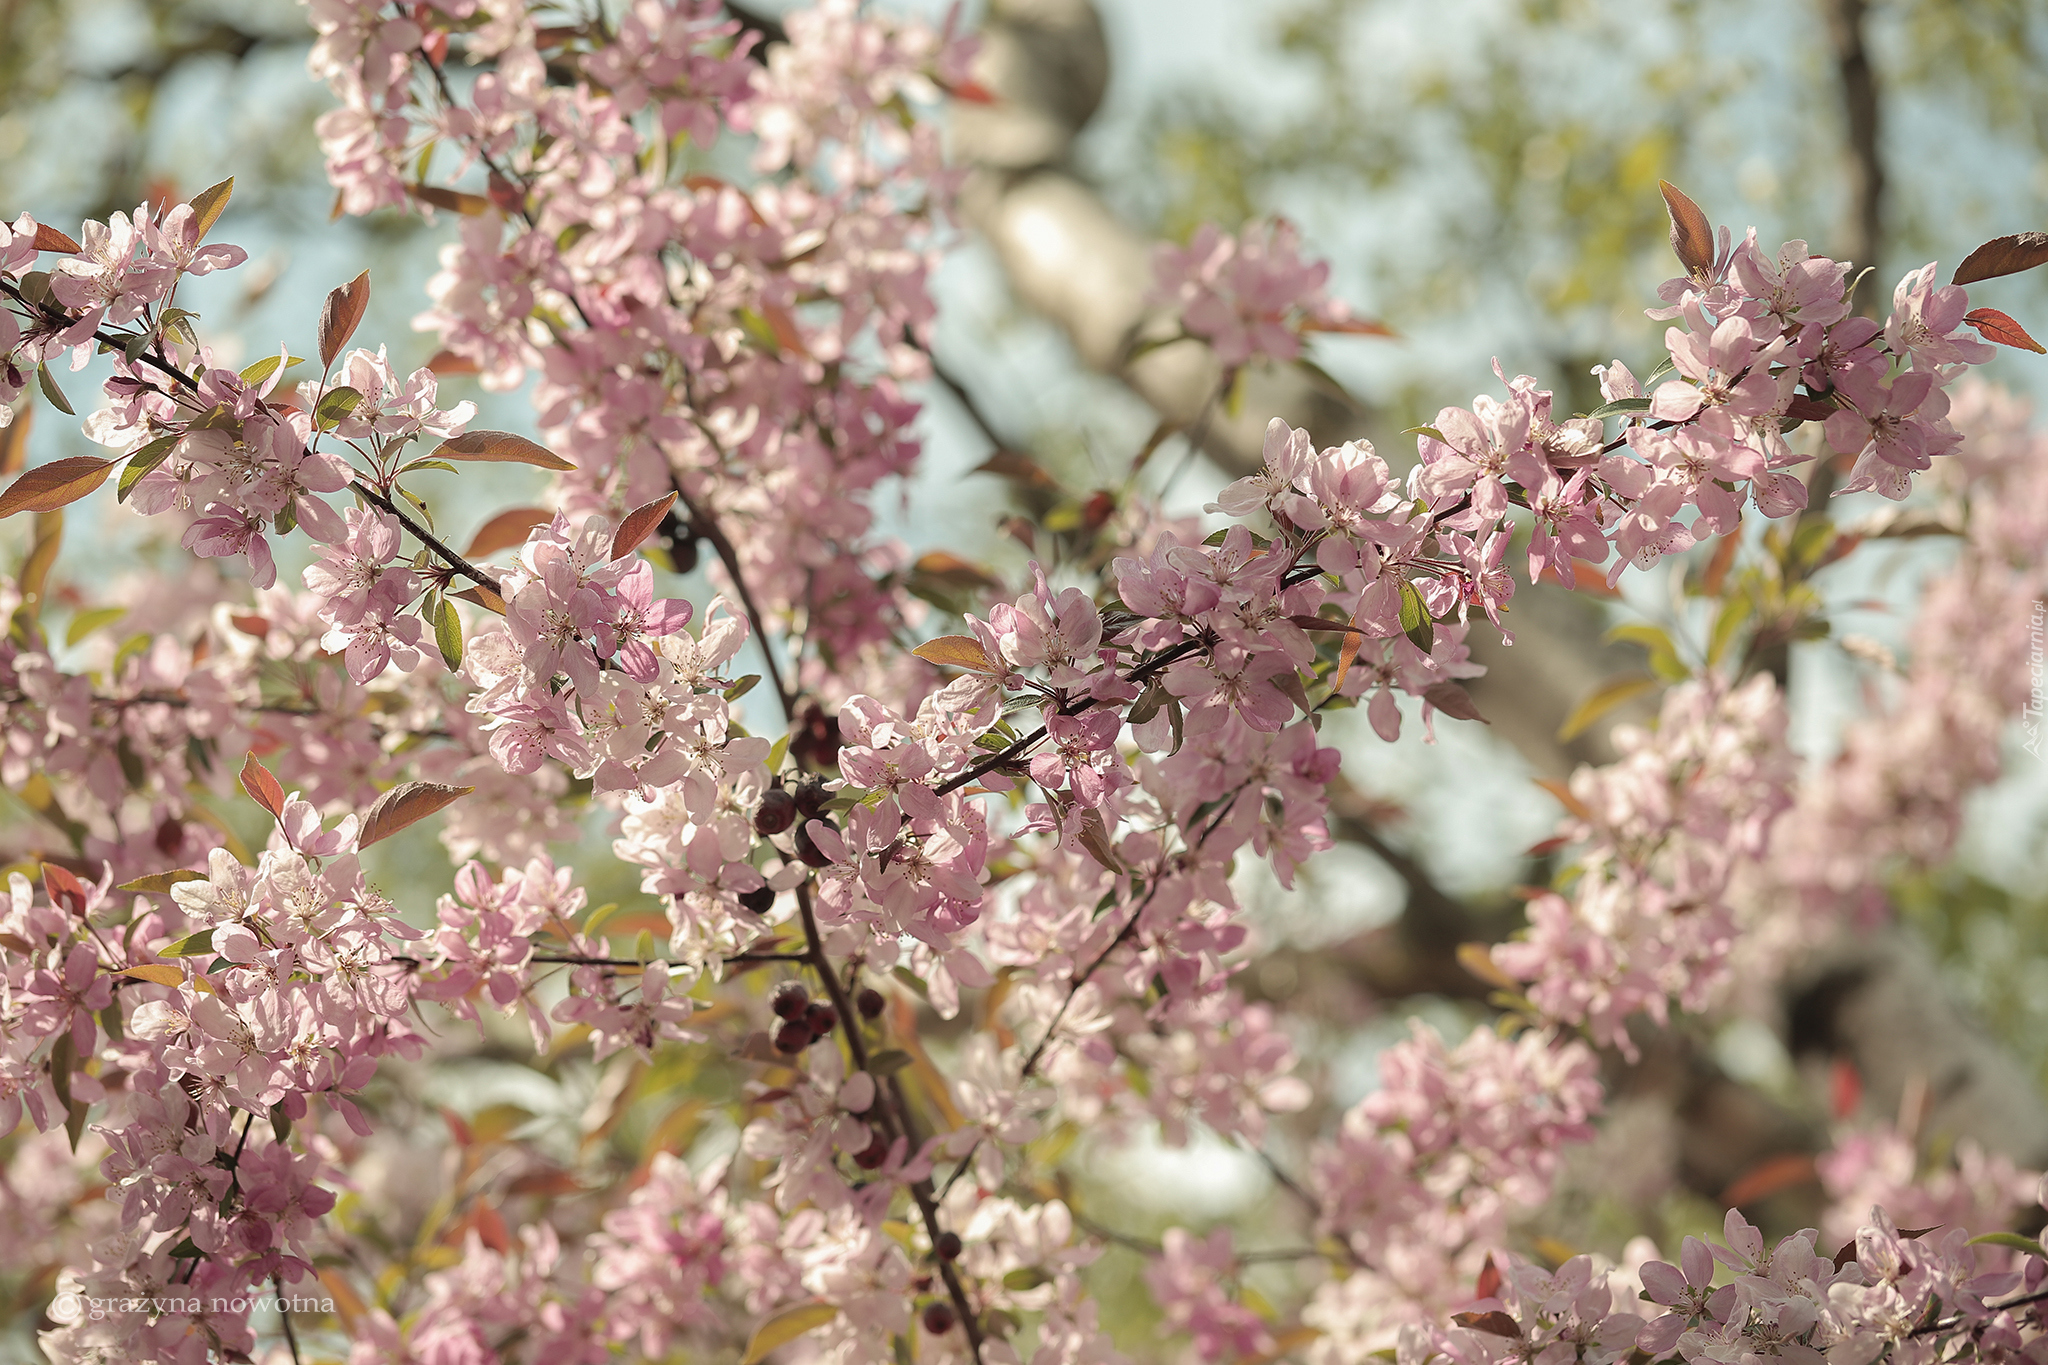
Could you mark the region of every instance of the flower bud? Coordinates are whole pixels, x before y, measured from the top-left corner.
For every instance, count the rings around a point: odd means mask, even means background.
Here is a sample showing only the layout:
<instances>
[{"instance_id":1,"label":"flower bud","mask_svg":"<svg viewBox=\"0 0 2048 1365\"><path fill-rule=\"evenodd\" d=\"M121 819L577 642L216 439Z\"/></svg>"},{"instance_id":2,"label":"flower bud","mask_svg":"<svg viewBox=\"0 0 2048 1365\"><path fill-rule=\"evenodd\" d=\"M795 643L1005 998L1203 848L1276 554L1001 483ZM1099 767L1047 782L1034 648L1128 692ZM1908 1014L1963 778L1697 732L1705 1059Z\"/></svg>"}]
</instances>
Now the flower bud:
<instances>
[{"instance_id":1,"label":"flower bud","mask_svg":"<svg viewBox=\"0 0 2048 1365\"><path fill-rule=\"evenodd\" d=\"M922 1323L925 1331L934 1335L942 1335L950 1331L956 1322L956 1314L951 1305L943 1302L934 1302L926 1307L922 1316Z\"/></svg>"},{"instance_id":2,"label":"flower bud","mask_svg":"<svg viewBox=\"0 0 2048 1365\"><path fill-rule=\"evenodd\" d=\"M804 1016L804 1023L814 1036L822 1038L832 1032L838 1021L836 1010L831 1005L820 1002L813 1002L808 1007Z\"/></svg>"},{"instance_id":3,"label":"flower bud","mask_svg":"<svg viewBox=\"0 0 2048 1365\"><path fill-rule=\"evenodd\" d=\"M773 1047L780 1052L793 1055L801 1052L811 1045L813 1038L809 1030L801 1020L791 1020L782 1024L774 1034Z\"/></svg>"},{"instance_id":4,"label":"flower bud","mask_svg":"<svg viewBox=\"0 0 2048 1365\"><path fill-rule=\"evenodd\" d=\"M777 988L772 997L771 1006L777 1016L786 1020L795 1020L800 1018L810 1006L808 991L801 983L786 982Z\"/></svg>"},{"instance_id":5,"label":"flower bud","mask_svg":"<svg viewBox=\"0 0 2048 1365\"><path fill-rule=\"evenodd\" d=\"M962 1252L962 1241L956 1232L947 1231L940 1234L935 1244L935 1250L940 1259L951 1262L958 1259Z\"/></svg>"},{"instance_id":6,"label":"flower bud","mask_svg":"<svg viewBox=\"0 0 2048 1365\"><path fill-rule=\"evenodd\" d=\"M872 1020L880 1016L885 1007L885 999L879 991L871 987L862 989L856 998L858 1011L864 1019Z\"/></svg>"},{"instance_id":7,"label":"flower bud","mask_svg":"<svg viewBox=\"0 0 2048 1365\"><path fill-rule=\"evenodd\" d=\"M873 1170L879 1168L887 1158L891 1146L879 1132L875 1132L869 1146L853 1157L856 1165L867 1170Z\"/></svg>"},{"instance_id":8,"label":"flower bud","mask_svg":"<svg viewBox=\"0 0 2048 1365\"><path fill-rule=\"evenodd\" d=\"M745 909L756 914L765 913L773 907L778 893L773 888L765 885L750 891L741 893L738 898L740 905Z\"/></svg>"},{"instance_id":9,"label":"flower bud","mask_svg":"<svg viewBox=\"0 0 2048 1365\"><path fill-rule=\"evenodd\" d=\"M806 818L814 818L821 814L831 797L820 780L813 778L800 785L792 798L798 811Z\"/></svg>"}]
</instances>

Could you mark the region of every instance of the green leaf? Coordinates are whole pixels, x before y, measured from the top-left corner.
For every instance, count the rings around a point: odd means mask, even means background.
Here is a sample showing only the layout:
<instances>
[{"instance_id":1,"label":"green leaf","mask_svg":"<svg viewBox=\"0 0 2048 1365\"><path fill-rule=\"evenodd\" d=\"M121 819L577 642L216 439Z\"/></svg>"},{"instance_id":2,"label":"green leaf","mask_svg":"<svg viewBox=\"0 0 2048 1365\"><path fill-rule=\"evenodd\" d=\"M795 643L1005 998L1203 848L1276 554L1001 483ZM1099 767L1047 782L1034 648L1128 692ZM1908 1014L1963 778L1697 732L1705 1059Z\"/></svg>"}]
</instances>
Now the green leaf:
<instances>
[{"instance_id":1,"label":"green leaf","mask_svg":"<svg viewBox=\"0 0 2048 1365\"><path fill-rule=\"evenodd\" d=\"M447 667L452 671L459 668L463 659L464 645L459 615L450 600L441 595L436 602L432 618L436 643Z\"/></svg>"},{"instance_id":2,"label":"green leaf","mask_svg":"<svg viewBox=\"0 0 2048 1365\"><path fill-rule=\"evenodd\" d=\"M281 361L279 355L267 355L239 372L245 384L251 387L259 387L274 375L282 362L287 369L305 363L302 357L291 356Z\"/></svg>"},{"instance_id":3,"label":"green leaf","mask_svg":"<svg viewBox=\"0 0 2048 1365\"><path fill-rule=\"evenodd\" d=\"M198 343L197 333L189 321L199 315L189 310L181 308L166 309L160 316L159 325L162 331L187 345L196 347Z\"/></svg>"},{"instance_id":4,"label":"green leaf","mask_svg":"<svg viewBox=\"0 0 2048 1365\"><path fill-rule=\"evenodd\" d=\"M458 472L453 465L445 461L431 458L421 458L406 465L397 471L397 476L424 470L437 470L449 472Z\"/></svg>"},{"instance_id":5,"label":"green leaf","mask_svg":"<svg viewBox=\"0 0 2048 1365\"><path fill-rule=\"evenodd\" d=\"M772 745L767 761L767 768L770 774L779 772L787 753L791 736L786 733Z\"/></svg>"},{"instance_id":6,"label":"green leaf","mask_svg":"<svg viewBox=\"0 0 2048 1365\"><path fill-rule=\"evenodd\" d=\"M1404 633L1416 648L1428 655L1433 649L1434 639L1433 622L1420 592L1410 580L1402 579L1401 587L1400 624Z\"/></svg>"},{"instance_id":7,"label":"green leaf","mask_svg":"<svg viewBox=\"0 0 2048 1365\"><path fill-rule=\"evenodd\" d=\"M1606 681L1573 710L1558 731L1558 740L1568 742L1586 731L1603 715L1629 700L1658 686L1657 679L1646 673L1621 674Z\"/></svg>"},{"instance_id":8,"label":"green leaf","mask_svg":"<svg viewBox=\"0 0 2048 1365\"><path fill-rule=\"evenodd\" d=\"M394 485L394 490L403 497L421 514L429 530L435 529L431 513L425 501L405 488Z\"/></svg>"},{"instance_id":9,"label":"green leaf","mask_svg":"<svg viewBox=\"0 0 2048 1365\"><path fill-rule=\"evenodd\" d=\"M1653 399L1646 397L1617 399L1604 403L1587 414L1588 418L1600 420L1615 416L1643 414L1649 412Z\"/></svg>"},{"instance_id":10,"label":"green leaf","mask_svg":"<svg viewBox=\"0 0 2048 1365\"><path fill-rule=\"evenodd\" d=\"M168 892L172 886L187 882L208 880L207 874L187 869L175 869L146 875L119 885L117 889L124 891L150 893ZM168 951L158 954L162 956L179 955ZM204 936L210 940L211 930L207 930Z\"/></svg>"},{"instance_id":11,"label":"green leaf","mask_svg":"<svg viewBox=\"0 0 2048 1365\"><path fill-rule=\"evenodd\" d=\"M1626 640L1639 645L1647 651L1649 666L1652 672L1668 681L1684 681L1692 675L1680 660L1673 643L1665 631L1655 626L1641 623L1630 623L1611 628L1603 638L1609 641Z\"/></svg>"},{"instance_id":12,"label":"green leaf","mask_svg":"<svg viewBox=\"0 0 2048 1365\"><path fill-rule=\"evenodd\" d=\"M66 632L65 640L66 646L74 646L95 630L120 618L126 614L127 609L122 607L104 607L77 613L73 618Z\"/></svg>"},{"instance_id":13,"label":"green leaf","mask_svg":"<svg viewBox=\"0 0 2048 1365\"><path fill-rule=\"evenodd\" d=\"M292 1120L280 1104L273 1104L269 1111L274 1137L277 1142L282 1143L288 1139L292 1130Z\"/></svg>"},{"instance_id":14,"label":"green leaf","mask_svg":"<svg viewBox=\"0 0 2048 1365\"><path fill-rule=\"evenodd\" d=\"M321 431L331 430L353 413L363 400L361 392L351 386L341 385L326 391L316 405L314 412L316 424Z\"/></svg>"},{"instance_id":15,"label":"green leaf","mask_svg":"<svg viewBox=\"0 0 2048 1365\"><path fill-rule=\"evenodd\" d=\"M130 454L119 478L117 488L117 502L124 502L136 484L152 470L164 462L175 448L181 437L174 435L159 438L146 444Z\"/></svg>"},{"instance_id":16,"label":"green leaf","mask_svg":"<svg viewBox=\"0 0 2048 1365\"><path fill-rule=\"evenodd\" d=\"M225 208L232 193L234 181L233 176L195 194L188 202L193 211L195 226L194 242L203 240L216 222Z\"/></svg>"},{"instance_id":17,"label":"green leaf","mask_svg":"<svg viewBox=\"0 0 2048 1365\"><path fill-rule=\"evenodd\" d=\"M157 950L156 955L163 958L180 957L196 957L208 955L213 951L212 944L213 930L209 928L195 933Z\"/></svg>"},{"instance_id":18,"label":"green leaf","mask_svg":"<svg viewBox=\"0 0 2048 1365\"><path fill-rule=\"evenodd\" d=\"M1711 629L1706 660L1710 666L1718 665L1726 655L1738 632L1750 615L1752 610L1750 598L1746 595L1731 598L1722 605Z\"/></svg>"},{"instance_id":19,"label":"green leaf","mask_svg":"<svg viewBox=\"0 0 2048 1365\"><path fill-rule=\"evenodd\" d=\"M749 674L739 679L723 692L723 698L729 702L737 700L753 689L761 680L761 674Z\"/></svg>"},{"instance_id":20,"label":"green leaf","mask_svg":"<svg viewBox=\"0 0 2048 1365\"><path fill-rule=\"evenodd\" d=\"M1792 539L1790 551L1793 560L1802 568L1809 568L1823 557L1836 538L1836 530L1832 522L1825 518L1802 520Z\"/></svg>"},{"instance_id":21,"label":"green leaf","mask_svg":"<svg viewBox=\"0 0 2048 1365\"><path fill-rule=\"evenodd\" d=\"M871 1055L867 1069L869 1073L878 1077L887 1077L911 1065L913 1059L908 1052L900 1049L887 1049Z\"/></svg>"},{"instance_id":22,"label":"green leaf","mask_svg":"<svg viewBox=\"0 0 2048 1365\"><path fill-rule=\"evenodd\" d=\"M1969 1239L1966 1246L1993 1245L2017 1250L2036 1257L2048 1258L2048 1250L2038 1241L2010 1231L2001 1231L1982 1235Z\"/></svg>"},{"instance_id":23,"label":"green leaf","mask_svg":"<svg viewBox=\"0 0 2048 1365\"><path fill-rule=\"evenodd\" d=\"M1402 434L1414 434L1420 436L1426 436L1439 442L1444 442L1444 437L1440 430L1433 426L1424 425L1405 429Z\"/></svg>"},{"instance_id":24,"label":"green leaf","mask_svg":"<svg viewBox=\"0 0 2048 1365\"><path fill-rule=\"evenodd\" d=\"M839 1307L828 1303L812 1302L788 1308L769 1317L754 1331L740 1365L757 1365L771 1352L836 1319L839 1315Z\"/></svg>"},{"instance_id":25,"label":"green leaf","mask_svg":"<svg viewBox=\"0 0 2048 1365\"><path fill-rule=\"evenodd\" d=\"M46 364L40 364L36 367L39 385L44 396L51 404L66 415L77 415L60 388L50 374Z\"/></svg>"}]
</instances>

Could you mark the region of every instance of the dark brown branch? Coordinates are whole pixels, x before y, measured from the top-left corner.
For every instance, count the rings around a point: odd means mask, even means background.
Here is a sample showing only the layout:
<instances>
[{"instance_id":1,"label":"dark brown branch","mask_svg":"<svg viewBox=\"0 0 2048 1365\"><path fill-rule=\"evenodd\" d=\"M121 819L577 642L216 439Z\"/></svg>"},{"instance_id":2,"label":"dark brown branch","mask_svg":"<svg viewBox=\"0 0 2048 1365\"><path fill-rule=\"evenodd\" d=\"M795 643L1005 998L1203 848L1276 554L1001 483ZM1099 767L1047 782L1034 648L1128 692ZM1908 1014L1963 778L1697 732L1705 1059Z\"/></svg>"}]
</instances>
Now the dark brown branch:
<instances>
[{"instance_id":1,"label":"dark brown branch","mask_svg":"<svg viewBox=\"0 0 2048 1365\"><path fill-rule=\"evenodd\" d=\"M1842 250L1836 254L1860 267L1879 265L1883 247L1883 212L1886 176L1880 148L1881 114L1880 91L1867 44L1868 0L1821 0L1841 86L1847 156L1844 165L1852 209ZM1867 277L1855 287L1857 311L1868 311L1875 300Z\"/></svg>"}]
</instances>

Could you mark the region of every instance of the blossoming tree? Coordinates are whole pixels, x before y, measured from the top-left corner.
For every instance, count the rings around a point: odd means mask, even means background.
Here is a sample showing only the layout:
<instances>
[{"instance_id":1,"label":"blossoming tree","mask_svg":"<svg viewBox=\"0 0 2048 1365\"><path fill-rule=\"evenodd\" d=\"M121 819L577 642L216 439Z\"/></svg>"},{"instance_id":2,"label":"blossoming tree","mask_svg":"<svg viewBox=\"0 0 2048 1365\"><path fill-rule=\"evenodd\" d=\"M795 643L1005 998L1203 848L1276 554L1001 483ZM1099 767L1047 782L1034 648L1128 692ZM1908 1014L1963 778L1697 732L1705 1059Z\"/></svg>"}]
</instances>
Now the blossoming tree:
<instances>
[{"instance_id":1,"label":"blossoming tree","mask_svg":"<svg viewBox=\"0 0 2048 1365\"><path fill-rule=\"evenodd\" d=\"M341 102L320 124L340 209L455 214L422 323L489 390L531 389L536 438L493 430L356 340L369 278L338 286L301 338L238 372L220 364L180 285L245 259L210 237L231 185L67 232L24 215L0 232L0 397L72 412L61 375L106 362L85 432L112 453L37 465L0 491L0 515L34 514L34 549L5 589L6 785L39 815L40 855L12 873L0 941L0 1107L16 1135L8 1177L41 1239L62 1242L41 1346L55 1361L779 1359L1117 1361L1085 1272L1111 1241L1142 1250L1160 1319L1204 1360L1477 1361L2040 1359L2048 1256L2008 1226L2033 1178L1981 1153L1927 1185L1884 1133L1843 1144L1822 1170L1843 1208L1773 1247L1735 1210L1724 1242L1525 1260L1518 1225L1601 1121L1601 1053L1632 1055L1644 1020L1729 1008L1829 931L1872 914L1887 870L1946 856L1968 791L1996 776L2001 728L2025 703L2028 606L2042 595L2048 461L2012 406L1958 381L1998 343L2041 349L1963 287L2048 261L2038 233L1985 244L1944 285L1933 265L1905 277L1884 320L1851 312L1852 265L1732 235L1667 186L1679 275L1659 291L1667 357L1647 378L1606 366L1600 409L1571 416L1525 375L1424 427L1405 478L1363 442L1325 449L1276 418L1261 472L1222 491L1213 535L1130 494L1097 493L1071 522L1019 528L1041 555L1021 593L955 556L912 563L874 531L873 496L920 456L905 384L927 373L931 270L954 188L931 112L981 98L965 39L832 0L789 17L772 45L712 0L643 0L612 18L465 0L402 7L319 0L313 65ZM1250 944L1231 874L1257 859L1283 884L1328 844L1329 715L1354 706L1391 742L1410 707L1470 724L1468 630L1504 630L1519 582L1607 583L1676 560L1704 625L1697 642L1658 637L1662 719L1560 789L1559 870L1514 940L1463 957L1498 992L1499 1024L1450 1040L1423 1026L1381 1056L1381 1083L1289 1171L1268 1136L1310 1100L1284 1016L1237 989ZM449 1116L463 1168L412 1247L363 1231L380 1078L507 1015L539 1054L588 1056L596 1138L663 1068L733 1067L736 1149L692 1157L703 1101L671 1105L628 1170L553 1162L535 1135ZM1830 490L1940 506L1961 548L1928 593L1902 683L1823 768L1797 762L1766 652L1822 619L1813 571L1856 550L1818 505ZM1078 1214L1062 1182L1071 1134L1156 1126L1173 1142L1197 1128L1265 1154L1299 1213L1295 1244L1245 1251L1228 1228L1135 1239ZM1229 366L1296 353L1306 331L1362 329L1281 224L1165 254L1159 298ZM54 630L63 508L112 481L116 499L235 574L151 582ZM437 531L420 488L480 461L551 470L546 507L506 509L460 550ZM590 903L580 874L550 857L589 805L663 914L658 933ZM445 889L377 886L361 852L430 816L460 870ZM715 560L716 598L663 598L656 571ZM216 802L262 810L268 841L244 848ZM1295 1266L1291 1301L1250 1290L1260 1263ZM312 562L291 583L275 550L302 537Z\"/></svg>"}]
</instances>

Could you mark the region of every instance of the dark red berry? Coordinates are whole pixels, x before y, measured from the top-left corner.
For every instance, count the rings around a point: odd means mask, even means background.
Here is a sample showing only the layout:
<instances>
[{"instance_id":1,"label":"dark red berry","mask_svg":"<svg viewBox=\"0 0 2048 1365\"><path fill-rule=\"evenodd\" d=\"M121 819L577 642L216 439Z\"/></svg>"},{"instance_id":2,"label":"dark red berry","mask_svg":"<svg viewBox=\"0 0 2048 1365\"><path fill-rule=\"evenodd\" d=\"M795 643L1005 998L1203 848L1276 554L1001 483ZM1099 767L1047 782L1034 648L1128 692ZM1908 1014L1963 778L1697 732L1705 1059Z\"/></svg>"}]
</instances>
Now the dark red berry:
<instances>
[{"instance_id":1,"label":"dark red berry","mask_svg":"<svg viewBox=\"0 0 2048 1365\"><path fill-rule=\"evenodd\" d=\"M939 1258L948 1261L956 1260L962 1253L962 1243L960 1237L952 1231L947 1231L940 1234L934 1246Z\"/></svg>"},{"instance_id":2,"label":"dark red berry","mask_svg":"<svg viewBox=\"0 0 2048 1365\"><path fill-rule=\"evenodd\" d=\"M800 1020L792 1020L779 1025L772 1042L777 1051L792 1055L803 1051L812 1044L813 1038L809 1029Z\"/></svg>"},{"instance_id":3,"label":"dark red berry","mask_svg":"<svg viewBox=\"0 0 2048 1365\"><path fill-rule=\"evenodd\" d=\"M798 811L806 818L813 818L820 814L831 799L822 782L814 778L799 786L792 799Z\"/></svg>"},{"instance_id":4,"label":"dark red berry","mask_svg":"<svg viewBox=\"0 0 2048 1365\"><path fill-rule=\"evenodd\" d=\"M838 720L815 701L806 701L798 706L789 752L791 757L804 767L815 772L836 766L841 745L841 735Z\"/></svg>"},{"instance_id":5,"label":"dark red berry","mask_svg":"<svg viewBox=\"0 0 2048 1365\"><path fill-rule=\"evenodd\" d=\"M860 1013L864 1018L872 1020L880 1016L885 1007L885 999L880 992L872 988L863 988L857 996L857 1006Z\"/></svg>"},{"instance_id":6,"label":"dark red berry","mask_svg":"<svg viewBox=\"0 0 2048 1365\"><path fill-rule=\"evenodd\" d=\"M766 794L757 810L754 820L754 827L761 835L774 835L787 831L795 821L798 813L798 802L785 789L773 788Z\"/></svg>"},{"instance_id":7,"label":"dark red berry","mask_svg":"<svg viewBox=\"0 0 2048 1365\"><path fill-rule=\"evenodd\" d=\"M771 887L765 885L750 891L741 893L738 898L741 906L752 913L759 914L765 913L773 907L777 896L776 891Z\"/></svg>"},{"instance_id":8,"label":"dark red berry","mask_svg":"<svg viewBox=\"0 0 2048 1365\"><path fill-rule=\"evenodd\" d=\"M873 1136L869 1145L854 1156L855 1163L863 1169L872 1170L882 1165L887 1158L891 1145L877 1132Z\"/></svg>"},{"instance_id":9,"label":"dark red berry","mask_svg":"<svg viewBox=\"0 0 2048 1365\"><path fill-rule=\"evenodd\" d=\"M838 1021L837 1011L831 1006L822 1002L813 1002L808 1007L804 1016L805 1024L815 1036L822 1037L832 1032Z\"/></svg>"},{"instance_id":10,"label":"dark red berry","mask_svg":"<svg viewBox=\"0 0 2048 1365\"><path fill-rule=\"evenodd\" d=\"M942 1335L950 1331L956 1322L956 1314L951 1305L941 1302L934 1302L926 1307L922 1316L922 1322L925 1330L934 1335Z\"/></svg>"},{"instance_id":11,"label":"dark red berry","mask_svg":"<svg viewBox=\"0 0 2048 1365\"><path fill-rule=\"evenodd\" d=\"M833 860L818 846L811 836L808 823L798 827L795 842L795 850L799 859L807 865L814 868L823 868L831 865ZM830 828L829 821L819 821Z\"/></svg>"},{"instance_id":12,"label":"dark red berry","mask_svg":"<svg viewBox=\"0 0 2048 1365\"><path fill-rule=\"evenodd\" d=\"M777 988L771 999L771 1007L777 1016L787 1020L799 1019L810 1006L810 998L806 989L802 984L792 981L784 983Z\"/></svg>"}]
</instances>

